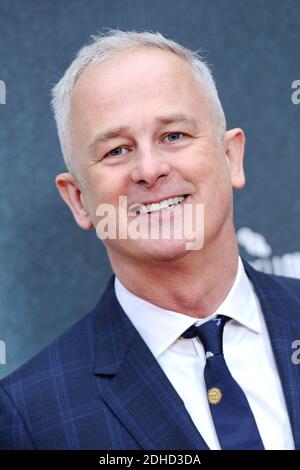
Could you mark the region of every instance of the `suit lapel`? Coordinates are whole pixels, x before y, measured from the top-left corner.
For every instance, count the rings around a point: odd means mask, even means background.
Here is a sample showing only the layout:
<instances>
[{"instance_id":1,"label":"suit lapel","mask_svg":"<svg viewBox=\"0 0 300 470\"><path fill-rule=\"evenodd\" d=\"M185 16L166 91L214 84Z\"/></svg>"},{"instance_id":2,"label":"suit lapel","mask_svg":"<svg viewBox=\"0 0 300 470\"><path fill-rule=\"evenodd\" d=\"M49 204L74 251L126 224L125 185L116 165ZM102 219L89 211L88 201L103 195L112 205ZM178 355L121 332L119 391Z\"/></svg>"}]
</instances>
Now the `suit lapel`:
<instances>
[{"instance_id":1,"label":"suit lapel","mask_svg":"<svg viewBox=\"0 0 300 470\"><path fill-rule=\"evenodd\" d=\"M246 272L255 289L261 305L269 332L271 342L281 381L289 415L296 449L300 449L300 364L294 364L292 360L292 355L294 351L292 344L295 340L300 339L300 304L299 299L290 288L288 283L292 283L294 280L287 280L264 274L253 269L248 263L244 262ZM299 284L300 281L295 281Z\"/></svg>"},{"instance_id":2,"label":"suit lapel","mask_svg":"<svg viewBox=\"0 0 300 470\"><path fill-rule=\"evenodd\" d=\"M102 398L132 435L143 449L179 449L200 450L208 448L191 419L181 399L154 357L120 306L116 298L114 290L114 278L113 276L97 308L98 310L96 330L97 343L94 372L99 378L98 384Z\"/></svg>"}]
</instances>

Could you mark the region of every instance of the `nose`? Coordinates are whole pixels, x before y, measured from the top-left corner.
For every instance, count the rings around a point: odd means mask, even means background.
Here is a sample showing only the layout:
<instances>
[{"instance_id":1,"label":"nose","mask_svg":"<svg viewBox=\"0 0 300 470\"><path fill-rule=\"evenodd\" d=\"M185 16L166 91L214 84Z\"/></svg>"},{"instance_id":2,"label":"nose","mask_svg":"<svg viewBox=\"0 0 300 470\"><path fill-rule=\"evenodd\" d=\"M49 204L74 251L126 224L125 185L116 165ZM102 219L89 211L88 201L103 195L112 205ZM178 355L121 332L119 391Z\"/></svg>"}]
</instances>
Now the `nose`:
<instances>
[{"instance_id":1,"label":"nose","mask_svg":"<svg viewBox=\"0 0 300 470\"><path fill-rule=\"evenodd\" d=\"M170 172L170 163L166 159L157 148L152 147L145 149L140 149L137 151L136 160L133 168L131 174L132 181L137 184L141 185L147 188L153 187L160 178L168 176Z\"/></svg>"}]
</instances>

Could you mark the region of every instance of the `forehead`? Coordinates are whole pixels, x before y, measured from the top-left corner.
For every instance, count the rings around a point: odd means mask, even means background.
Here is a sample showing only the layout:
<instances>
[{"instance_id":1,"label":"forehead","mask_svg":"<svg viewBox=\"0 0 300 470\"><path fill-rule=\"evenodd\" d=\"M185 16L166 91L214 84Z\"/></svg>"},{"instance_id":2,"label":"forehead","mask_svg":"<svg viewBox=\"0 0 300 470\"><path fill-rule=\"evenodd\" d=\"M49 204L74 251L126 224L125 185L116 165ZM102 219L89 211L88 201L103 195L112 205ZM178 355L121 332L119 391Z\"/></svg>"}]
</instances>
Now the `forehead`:
<instances>
[{"instance_id":1,"label":"forehead","mask_svg":"<svg viewBox=\"0 0 300 470\"><path fill-rule=\"evenodd\" d=\"M213 135L213 117L208 106L203 88L195 78L190 65L183 59L170 52L152 48L140 48L122 53L110 58L99 64L90 65L79 78L72 92L69 127L73 150L78 159L84 158L93 146L93 142L99 142L98 136L107 134L116 129L126 129L127 137L142 138L152 137L161 127L162 121L157 118L163 116L180 115L189 116L190 122L194 121L193 127ZM174 124L170 123L169 128Z\"/></svg>"},{"instance_id":2,"label":"forehead","mask_svg":"<svg viewBox=\"0 0 300 470\"><path fill-rule=\"evenodd\" d=\"M142 47L137 49L120 52L100 63L91 65L84 71L75 84L71 99L71 110L80 109L81 113L89 109L89 113L96 107L104 112L117 111L122 109L137 106L155 106L157 100L176 105L179 100L194 102L197 96L201 98L202 90L195 78L190 65L183 59L173 53L155 48L148 48Z\"/></svg>"}]
</instances>

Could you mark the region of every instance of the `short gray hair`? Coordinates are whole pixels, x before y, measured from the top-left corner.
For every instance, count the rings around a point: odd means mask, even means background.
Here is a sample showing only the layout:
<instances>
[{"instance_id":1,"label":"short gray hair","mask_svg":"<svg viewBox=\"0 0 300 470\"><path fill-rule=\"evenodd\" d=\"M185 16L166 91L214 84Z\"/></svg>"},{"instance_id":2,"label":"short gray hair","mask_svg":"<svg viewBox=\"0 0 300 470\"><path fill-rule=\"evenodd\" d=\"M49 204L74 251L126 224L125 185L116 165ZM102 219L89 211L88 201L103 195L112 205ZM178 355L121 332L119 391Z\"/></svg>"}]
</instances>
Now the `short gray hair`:
<instances>
[{"instance_id":1,"label":"short gray hair","mask_svg":"<svg viewBox=\"0 0 300 470\"><path fill-rule=\"evenodd\" d=\"M222 106L220 102L214 80L210 69L201 57L198 52L194 52L188 49L174 41L166 38L158 32L154 33L149 31L140 32L132 31L124 31L113 29L108 29L106 33L101 33L92 37L91 42L79 50L76 57L73 61L57 84L52 88L52 106L57 126L58 134L65 163L69 171L75 172L76 163L73 158L73 153L69 130L69 118L71 94L76 82L79 77L89 65L96 64L101 62L122 50L126 50L141 47L149 47L156 48L171 52L184 59L191 67L196 79L202 86L207 98L207 101L215 123L217 137L222 138L226 129L226 122Z\"/></svg>"}]
</instances>

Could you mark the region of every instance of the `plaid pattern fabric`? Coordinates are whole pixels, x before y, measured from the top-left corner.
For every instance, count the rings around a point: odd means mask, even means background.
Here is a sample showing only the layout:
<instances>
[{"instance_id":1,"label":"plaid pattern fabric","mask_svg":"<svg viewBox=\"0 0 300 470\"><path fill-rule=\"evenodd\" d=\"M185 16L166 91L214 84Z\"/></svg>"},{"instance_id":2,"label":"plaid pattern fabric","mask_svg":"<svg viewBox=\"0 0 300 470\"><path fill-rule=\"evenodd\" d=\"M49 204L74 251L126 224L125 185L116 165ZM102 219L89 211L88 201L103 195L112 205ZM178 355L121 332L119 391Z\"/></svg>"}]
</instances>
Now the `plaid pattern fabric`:
<instances>
[{"instance_id":1,"label":"plaid pattern fabric","mask_svg":"<svg viewBox=\"0 0 300 470\"><path fill-rule=\"evenodd\" d=\"M114 277L112 277L103 295L94 310L73 326L48 347L15 372L0 382L0 449L73 449L130 450L134 449L157 450L200 450L208 448L192 421L183 403L156 360L118 303L114 291ZM296 448L300 448L300 366L292 363L292 342L300 337L300 281L259 273L245 263L246 271L255 288L265 315L289 412Z\"/></svg>"}]
</instances>

